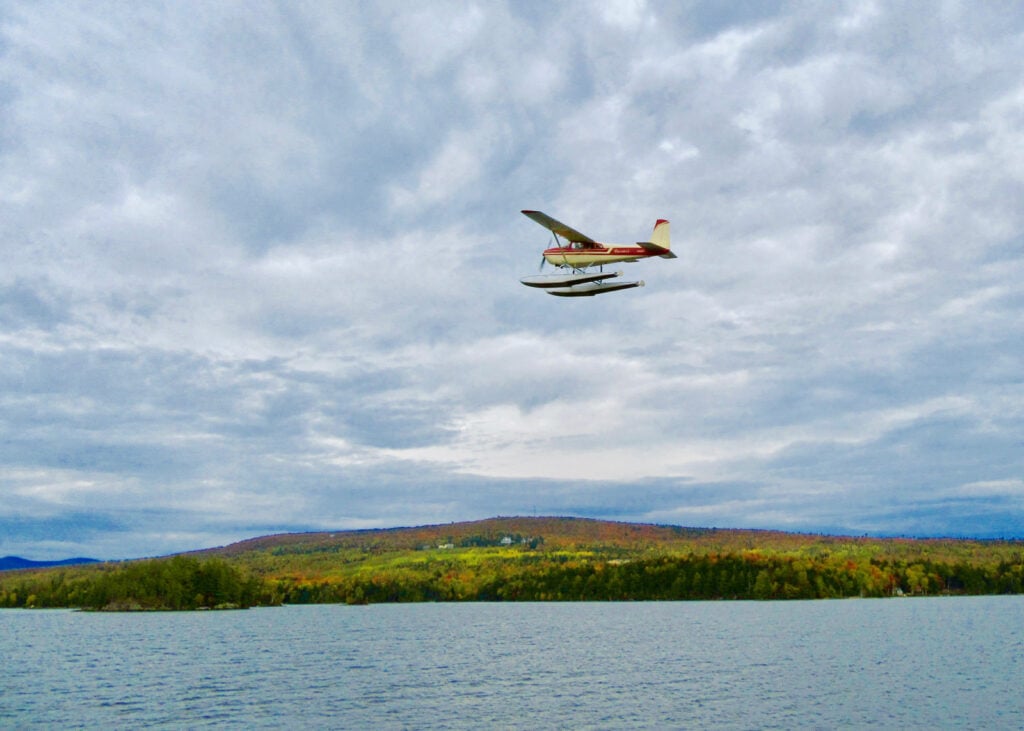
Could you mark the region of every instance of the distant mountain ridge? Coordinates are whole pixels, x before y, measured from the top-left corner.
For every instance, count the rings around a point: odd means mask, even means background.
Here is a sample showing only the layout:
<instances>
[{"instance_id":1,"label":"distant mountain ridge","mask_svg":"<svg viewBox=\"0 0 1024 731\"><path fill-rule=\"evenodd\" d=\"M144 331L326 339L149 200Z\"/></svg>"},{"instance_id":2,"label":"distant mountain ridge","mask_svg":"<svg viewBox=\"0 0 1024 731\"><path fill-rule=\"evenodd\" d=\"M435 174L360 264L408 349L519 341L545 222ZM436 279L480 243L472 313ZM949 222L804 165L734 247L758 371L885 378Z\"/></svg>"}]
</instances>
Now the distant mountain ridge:
<instances>
[{"instance_id":1,"label":"distant mountain ridge","mask_svg":"<svg viewBox=\"0 0 1024 731\"><path fill-rule=\"evenodd\" d=\"M113 610L236 608L260 605L327 603L357 604L436 601L546 601L792 599L934 595L1024 594L1024 540L923 539L801 534L767 530L705 528L614 522L585 517L500 517L425 526L278 534L166 557L77 566L38 568L40 562L17 561L23 571L0 572L0 607L74 607Z\"/></svg>"},{"instance_id":2,"label":"distant mountain ridge","mask_svg":"<svg viewBox=\"0 0 1024 731\"><path fill-rule=\"evenodd\" d=\"M498 541L505 536L540 538L547 548L591 546L632 550L661 549L719 553L740 552L761 549L780 551L799 551L815 544L825 549L845 546L875 546L878 551L897 549L915 554L922 550L956 546L1024 545L1021 539L984 539L937 537L884 537L835 533L805 533L766 529L687 527L668 524L638 523L568 516L501 516L478 520L414 526L285 533L258 536L222 546L185 551L184 555L211 556L231 558L262 553L293 554L359 549L375 552L400 551L447 544L478 545L478 539Z\"/></svg>"},{"instance_id":3,"label":"distant mountain ridge","mask_svg":"<svg viewBox=\"0 0 1024 731\"><path fill-rule=\"evenodd\" d=\"M0 559L0 570L30 569L87 564L101 562L97 559L84 557L77 557L53 561L35 561L16 556L5 556Z\"/></svg>"},{"instance_id":4,"label":"distant mountain ridge","mask_svg":"<svg viewBox=\"0 0 1024 731\"><path fill-rule=\"evenodd\" d=\"M248 539L223 546L186 551L183 555L212 556L231 558L262 553L278 553L289 554L356 549L378 552L415 550L430 546L453 544L481 545L478 541L498 543L503 537L538 538L549 548L598 544L610 547L638 549L648 547L696 543L717 547L738 541L747 546L767 537L783 540L787 537L799 544L812 541L816 537L772 531L683 527L670 525L622 522L576 517L526 517L516 516L429 525L272 534Z\"/></svg>"}]
</instances>

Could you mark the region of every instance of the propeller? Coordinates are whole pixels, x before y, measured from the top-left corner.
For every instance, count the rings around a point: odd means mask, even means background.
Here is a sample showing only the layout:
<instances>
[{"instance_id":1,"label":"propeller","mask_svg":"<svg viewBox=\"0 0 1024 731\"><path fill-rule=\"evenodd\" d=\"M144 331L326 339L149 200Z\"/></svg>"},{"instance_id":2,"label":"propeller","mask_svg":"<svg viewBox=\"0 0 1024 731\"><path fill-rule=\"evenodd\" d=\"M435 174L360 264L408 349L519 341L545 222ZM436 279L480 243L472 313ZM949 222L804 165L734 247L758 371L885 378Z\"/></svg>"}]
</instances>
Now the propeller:
<instances>
[{"instance_id":1,"label":"propeller","mask_svg":"<svg viewBox=\"0 0 1024 731\"><path fill-rule=\"evenodd\" d=\"M560 243L557 235L552 232L552 246L557 248ZM540 272L543 270L546 259L542 252L542 256L538 272Z\"/></svg>"}]
</instances>

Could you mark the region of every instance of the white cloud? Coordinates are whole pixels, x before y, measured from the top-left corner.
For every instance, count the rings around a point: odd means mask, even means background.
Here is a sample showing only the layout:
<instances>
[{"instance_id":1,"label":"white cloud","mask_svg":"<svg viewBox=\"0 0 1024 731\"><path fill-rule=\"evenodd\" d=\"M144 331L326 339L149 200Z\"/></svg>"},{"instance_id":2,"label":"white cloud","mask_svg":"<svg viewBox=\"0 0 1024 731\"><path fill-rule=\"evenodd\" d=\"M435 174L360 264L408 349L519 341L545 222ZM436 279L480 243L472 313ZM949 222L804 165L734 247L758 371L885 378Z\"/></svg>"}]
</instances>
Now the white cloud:
<instances>
[{"instance_id":1,"label":"white cloud","mask_svg":"<svg viewBox=\"0 0 1024 731\"><path fill-rule=\"evenodd\" d=\"M65 551L136 556L301 526L362 526L477 517L517 509L779 526L931 531L1020 532L1021 330L1022 126L1022 14L952 2L933 13L875 3L794 9L690 7L626 2L609 5L446 4L325 7L319 5L102 8L14 2L0 11L0 130L0 254L0 467L22 516L48 516L69 538L41 544L39 522L6 528L2 552ZM600 239L641 240L657 217L671 218L676 259L629 265L648 287L592 301L562 301L519 286L517 278L534 270L547 234L516 211L537 206Z\"/></svg>"},{"instance_id":2,"label":"white cloud","mask_svg":"<svg viewBox=\"0 0 1024 731\"><path fill-rule=\"evenodd\" d=\"M484 12L477 6L458 3L438 3L415 9L406 8L396 13L393 19L398 46L406 57L407 65L414 75L432 76L444 65L452 64L474 45L485 24Z\"/></svg>"},{"instance_id":3,"label":"white cloud","mask_svg":"<svg viewBox=\"0 0 1024 731\"><path fill-rule=\"evenodd\" d=\"M453 199L479 180L484 168L487 147L479 136L457 132L452 134L428 165L420 174L413 190L398 187L391 195L392 205L400 211L411 209L416 213Z\"/></svg>"},{"instance_id":4,"label":"white cloud","mask_svg":"<svg viewBox=\"0 0 1024 731\"><path fill-rule=\"evenodd\" d=\"M986 481L968 483L948 491L948 495L959 497L986 497L997 496L1024 499L1024 481L1017 479Z\"/></svg>"}]
</instances>

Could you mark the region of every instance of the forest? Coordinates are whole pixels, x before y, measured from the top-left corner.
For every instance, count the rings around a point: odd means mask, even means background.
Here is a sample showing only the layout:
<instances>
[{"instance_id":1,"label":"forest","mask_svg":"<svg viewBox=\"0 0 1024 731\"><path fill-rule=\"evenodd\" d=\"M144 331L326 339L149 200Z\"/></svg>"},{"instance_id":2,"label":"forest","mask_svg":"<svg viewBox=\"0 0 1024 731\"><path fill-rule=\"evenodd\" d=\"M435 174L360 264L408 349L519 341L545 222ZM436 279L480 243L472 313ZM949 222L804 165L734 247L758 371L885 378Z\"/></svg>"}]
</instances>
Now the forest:
<instances>
[{"instance_id":1,"label":"forest","mask_svg":"<svg viewBox=\"0 0 1024 731\"><path fill-rule=\"evenodd\" d=\"M1024 593L1024 541L845 537L762 531L647 525L572 518L495 518L489 520L424 527L265 536L225 546L164 558L46 569L0 572L0 607L73 607L103 610L167 610L314 603L367 603L442 601L565 601L799 599Z\"/></svg>"},{"instance_id":2,"label":"forest","mask_svg":"<svg viewBox=\"0 0 1024 731\"><path fill-rule=\"evenodd\" d=\"M261 592L263 584L261 580L221 559L214 558L203 560L186 556L174 556L169 558L83 566L0 572L0 607L56 608L61 607L113 611L223 609L246 608L268 600Z\"/></svg>"}]
</instances>

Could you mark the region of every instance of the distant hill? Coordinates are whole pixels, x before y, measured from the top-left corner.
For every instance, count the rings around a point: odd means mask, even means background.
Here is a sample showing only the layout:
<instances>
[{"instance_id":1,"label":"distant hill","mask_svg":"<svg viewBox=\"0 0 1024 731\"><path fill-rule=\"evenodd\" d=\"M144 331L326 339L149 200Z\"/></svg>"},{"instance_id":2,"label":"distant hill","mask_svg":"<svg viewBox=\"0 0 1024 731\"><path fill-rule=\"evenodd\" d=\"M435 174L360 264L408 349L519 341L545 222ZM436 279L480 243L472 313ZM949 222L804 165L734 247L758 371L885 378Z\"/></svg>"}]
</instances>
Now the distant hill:
<instances>
[{"instance_id":1,"label":"distant hill","mask_svg":"<svg viewBox=\"0 0 1024 731\"><path fill-rule=\"evenodd\" d=\"M809 537L770 531L694 528L663 525L631 523L572 517L496 517L482 520L421 526L277 534L248 539L225 546L194 551L188 553L235 557L249 553L301 554L348 549L361 549L376 552L414 550L450 543L464 547L499 544L504 537L538 538L549 548L588 545L635 549L696 542L706 545L738 541L748 547L772 537L777 541L788 535L801 544L813 539Z\"/></svg>"},{"instance_id":2,"label":"distant hill","mask_svg":"<svg viewBox=\"0 0 1024 731\"><path fill-rule=\"evenodd\" d=\"M0 559L0 570L29 569L34 569L58 566L65 566L98 563L98 559L82 557L77 557L54 561L35 561L16 556L5 556Z\"/></svg>"},{"instance_id":3,"label":"distant hill","mask_svg":"<svg viewBox=\"0 0 1024 731\"><path fill-rule=\"evenodd\" d=\"M330 531L271 535L165 558L0 574L0 606L180 609L284 604L449 601L531 601L796 599L922 595L1024 594L1024 540L999 540L878 538L628 523L565 517L500 517L477 521L388 529Z\"/></svg>"},{"instance_id":4,"label":"distant hill","mask_svg":"<svg viewBox=\"0 0 1024 731\"><path fill-rule=\"evenodd\" d=\"M424 549L449 544L454 548L498 546L505 537L541 545L545 551L582 549L619 553L656 552L707 554L730 554L748 552L799 553L804 551L842 553L854 550L882 556L915 559L923 555L946 557L969 550L985 561L1013 546L1018 554L1024 547L1024 541L980 539L875 537L787 532L778 530L688 527L660 524L631 523L588 518L547 516L543 517L498 517L472 521L421 526L276 534L253 538L224 546L191 551L188 555L211 555L230 559L251 557L259 554L290 555L331 554L356 549L368 554L376 554Z\"/></svg>"}]
</instances>

